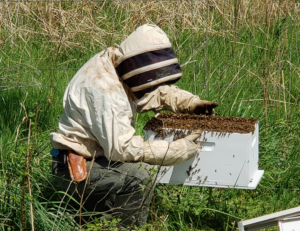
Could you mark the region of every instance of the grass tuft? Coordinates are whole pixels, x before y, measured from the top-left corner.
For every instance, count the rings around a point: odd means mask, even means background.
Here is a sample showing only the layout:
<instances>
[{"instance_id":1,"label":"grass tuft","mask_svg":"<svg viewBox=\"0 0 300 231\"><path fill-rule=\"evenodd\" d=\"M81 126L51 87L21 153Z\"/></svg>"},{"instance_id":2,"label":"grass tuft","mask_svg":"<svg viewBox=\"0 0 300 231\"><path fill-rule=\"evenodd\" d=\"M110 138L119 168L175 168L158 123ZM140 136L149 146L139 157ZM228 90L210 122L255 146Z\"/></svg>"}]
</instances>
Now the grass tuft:
<instances>
[{"instance_id":1,"label":"grass tuft","mask_svg":"<svg viewBox=\"0 0 300 231\"><path fill-rule=\"evenodd\" d=\"M49 133L56 130L59 118L62 113L62 97L67 84L81 66L94 55L107 47L119 44L138 26L147 23L157 24L168 34L181 64L184 76L177 85L181 88L197 94L203 99L217 101L219 105L216 111L218 115L260 118L260 168L265 170L264 177L256 190L219 189L164 185L157 185L146 230L237 230L237 222L242 219L247 219L298 206L300 185L299 158L299 75L300 71L298 42L300 5L294 1L255 0L233 1L204 1L50 1L46 2L38 1L4 1L0 2L0 193L0 230L23 230L32 228L31 220L30 203L33 208L35 230L73 230L78 228L75 216L78 205L72 196L58 189L52 179ZM83 228L91 230L114 230L118 221L104 222L96 221ZM154 115L153 111L136 116L136 134L143 135L143 126ZM31 160L27 173L26 150L30 150ZM32 196L29 195L28 177L31 183ZM86 215L86 211L82 211L82 216ZM29 135L31 142L27 144Z\"/></svg>"}]
</instances>

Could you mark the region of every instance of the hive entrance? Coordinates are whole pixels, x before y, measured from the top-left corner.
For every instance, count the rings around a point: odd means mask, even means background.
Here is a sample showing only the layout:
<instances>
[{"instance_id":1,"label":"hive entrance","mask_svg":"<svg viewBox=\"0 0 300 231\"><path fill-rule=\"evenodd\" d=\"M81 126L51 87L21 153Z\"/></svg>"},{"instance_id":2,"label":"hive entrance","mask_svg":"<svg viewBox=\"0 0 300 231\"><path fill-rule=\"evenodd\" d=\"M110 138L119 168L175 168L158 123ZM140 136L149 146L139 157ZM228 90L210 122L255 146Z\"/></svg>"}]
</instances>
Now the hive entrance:
<instances>
[{"instance_id":1,"label":"hive entrance","mask_svg":"<svg viewBox=\"0 0 300 231\"><path fill-rule=\"evenodd\" d=\"M144 126L144 130L150 130L156 132L156 137L166 138L164 137L171 133L175 135L174 139L175 138L182 138L182 136L187 136L181 130L187 130L189 135L193 130L201 129L202 131L213 132L219 132L220 134L229 133L237 133L246 134L255 131L255 125L258 121L258 119L250 118L231 117L211 116L200 115L180 114L166 113L162 113L157 116L158 117L154 117Z\"/></svg>"}]
</instances>

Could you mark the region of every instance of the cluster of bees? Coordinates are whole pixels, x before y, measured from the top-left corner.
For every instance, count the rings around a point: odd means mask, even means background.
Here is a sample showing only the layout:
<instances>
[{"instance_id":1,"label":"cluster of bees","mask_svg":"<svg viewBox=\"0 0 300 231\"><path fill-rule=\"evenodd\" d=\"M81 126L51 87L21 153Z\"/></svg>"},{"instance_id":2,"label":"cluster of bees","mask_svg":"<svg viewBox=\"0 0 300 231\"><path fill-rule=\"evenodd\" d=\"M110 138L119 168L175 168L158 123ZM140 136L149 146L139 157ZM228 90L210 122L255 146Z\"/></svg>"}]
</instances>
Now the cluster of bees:
<instances>
[{"instance_id":1,"label":"cluster of bees","mask_svg":"<svg viewBox=\"0 0 300 231\"><path fill-rule=\"evenodd\" d=\"M199 172L200 170L201 169L196 169L197 166L199 161L200 161L200 159L199 152L198 152L196 157L197 159L197 160L194 166L190 165L188 170L186 172L189 177L190 177Z\"/></svg>"},{"instance_id":2,"label":"cluster of bees","mask_svg":"<svg viewBox=\"0 0 300 231\"><path fill-rule=\"evenodd\" d=\"M251 118L227 117L204 115L176 114L170 113L160 113L157 117L153 117L144 127L145 130L151 130L157 133L155 137L159 137L163 139L167 136L174 135L174 140L182 138L190 134L195 130L200 129L204 131L211 132L217 132L221 135L225 135L227 133L239 133L244 134L254 132L255 128L255 124L259 121L257 119Z\"/></svg>"}]
</instances>

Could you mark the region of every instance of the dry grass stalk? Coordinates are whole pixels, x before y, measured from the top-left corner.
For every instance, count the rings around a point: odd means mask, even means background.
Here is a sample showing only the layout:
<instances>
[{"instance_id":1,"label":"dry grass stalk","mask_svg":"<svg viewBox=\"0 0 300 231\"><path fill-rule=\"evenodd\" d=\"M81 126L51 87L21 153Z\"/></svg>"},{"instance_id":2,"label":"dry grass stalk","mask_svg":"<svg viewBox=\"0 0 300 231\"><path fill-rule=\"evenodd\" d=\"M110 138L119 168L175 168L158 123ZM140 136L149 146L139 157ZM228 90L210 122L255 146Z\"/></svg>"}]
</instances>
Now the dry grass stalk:
<instances>
[{"instance_id":1,"label":"dry grass stalk","mask_svg":"<svg viewBox=\"0 0 300 231\"><path fill-rule=\"evenodd\" d=\"M243 28L252 33L255 29L266 35L265 45L260 47L250 43L249 47L261 49L264 55L264 62L257 65L274 66L283 58L279 55L284 52L282 42L285 38L280 38L280 44L278 48L278 60L269 60L269 49L271 30L278 21L285 20L287 16L292 16L295 22L299 21L300 11L300 4L287 0L283 1L273 0L264 1L256 0L246 0L233 2L220 0L199 1L195 0L185 1L119 1L85 2L76 1L72 3L55 1L12 2L6 1L0 3L0 47L7 43L12 47L19 47L19 41L23 41L25 45L19 49L25 54L30 55L30 47L26 45L31 41L45 45L53 52L53 56L66 55L74 49L79 48L84 52L88 52L92 49L99 51L109 46L120 43L126 36L138 26L147 23L156 24L166 30L179 56L183 45L192 44L193 50L183 63L191 63L194 70L194 91L196 91L196 85L199 81L195 71L197 61L195 57L202 53L205 46L205 66L211 66L210 55L206 49L207 42L214 36L220 37L232 42L232 55L236 55L237 47L248 45L239 42L239 30ZM19 70L11 75L0 69L1 79L0 77L1 89L9 89L19 86L42 86L33 76L30 81L23 81L21 68L33 68L40 74L35 67L26 66L22 60L17 61L11 59L9 68L15 68ZM268 89L270 82L275 87L280 86L281 78L280 70L275 77L270 74L269 69L264 69L262 73L254 73L262 79L261 84L265 88L263 93L264 103L264 112L267 119L268 103L272 93ZM213 84L211 70L206 68L204 84ZM61 64L53 60L52 68L56 68L66 64L71 60L64 60ZM183 43L180 36L184 31L191 34ZM50 103L53 92L51 87L48 95ZM9 54L2 52L3 56L10 59ZM205 42L199 42L198 38L206 38ZM289 97L295 97L288 90ZM280 101L280 89L277 93ZM53 74L51 74L51 84L53 81ZM41 61L45 54L41 54ZM280 109L280 103L276 108ZM249 80L251 75L249 70Z\"/></svg>"},{"instance_id":2,"label":"dry grass stalk","mask_svg":"<svg viewBox=\"0 0 300 231\"><path fill-rule=\"evenodd\" d=\"M223 36L230 36L234 37L237 29L238 22L249 27L261 27L266 24L268 25L279 18L283 18L293 12L297 15L300 11L299 5L285 1L276 2L275 0L262 2L258 0L250 1L251 0L235 1L236 4L231 4L231 2L210 0L212 1L120 1L91 3L89 2L75 2L71 4L60 2L11 2L7 1L0 5L2 34L5 34L3 42L14 42L18 38L33 38L37 35L40 35L53 44L53 49L61 46L61 51L67 51L73 47L79 47L85 50L84 41L89 41L93 45L105 47L107 38L114 35L114 39L121 40L139 25L146 23L153 23L166 28L171 28L168 31L171 37L176 37L177 32L187 29L191 29L197 32L212 34L217 33ZM226 28L232 28L223 33L219 29L215 31L217 17L222 17L227 24ZM116 14L109 15L105 7L109 7L112 12L120 13L121 17L116 18ZM255 23L251 20L256 16ZM202 12L207 12L207 18ZM232 12L234 12L234 18L232 19ZM267 20L265 16L268 11ZM125 20L122 16L126 15ZM180 27L177 26L180 21ZM115 30L117 28L122 30Z\"/></svg>"},{"instance_id":3,"label":"dry grass stalk","mask_svg":"<svg viewBox=\"0 0 300 231\"><path fill-rule=\"evenodd\" d=\"M80 196L80 201L79 216L79 225L81 229L82 215L82 209L84 205L83 202L84 195L87 183L89 181L90 173L94 163L96 151L95 150L93 157L93 159L92 159L90 167L87 178L86 178L83 190L81 195Z\"/></svg>"},{"instance_id":4,"label":"dry grass stalk","mask_svg":"<svg viewBox=\"0 0 300 231\"><path fill-rule=\"evenodd\" d=\"M33 198L32 197L31 187L30 172L30 164L31 160L30 149L32 148L28 147L27 152L26 160L27 164L27 172L28 186L29 194L30 198ZM34 231L34 222L33 207L32 200L30 199L30 209L31 221L32 231ZM29 121L28 139L28 145L30 145L31 127L31 118Z\"/></svg>"}]
</instances>

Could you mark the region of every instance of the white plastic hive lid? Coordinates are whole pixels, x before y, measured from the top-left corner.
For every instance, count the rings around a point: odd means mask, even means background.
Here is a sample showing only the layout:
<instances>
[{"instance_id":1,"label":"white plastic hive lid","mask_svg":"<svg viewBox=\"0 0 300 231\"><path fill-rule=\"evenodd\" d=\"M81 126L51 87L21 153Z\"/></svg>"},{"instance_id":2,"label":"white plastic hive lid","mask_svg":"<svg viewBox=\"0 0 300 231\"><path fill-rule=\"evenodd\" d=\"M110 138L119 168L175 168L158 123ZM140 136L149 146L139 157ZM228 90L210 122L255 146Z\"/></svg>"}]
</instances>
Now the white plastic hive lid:
<instances>
[{"instance_id":1,"label":"white plastic hive lid","mask_svg":"<svg viewBox=\"0 0 300 231\"><path fill-rule=\"evenodd\" d=\"M226 133L222 135L218 132L203 132L198 141L201 141L201 149L199 149L198 155L191 159L175 166L162 166L158 174L157 182L162 183L212 187L229 188L255 189L260 181L264 173L264 170L258 170L258 160L259 126L257 122L254 133L243 134L237 133ZM156 133L147 129L145 132L145 140L158 140L162 138L155 138ZM169 135L164 140L171 142L173 141L173 135Z\"/></svg>"}]
</instances>

